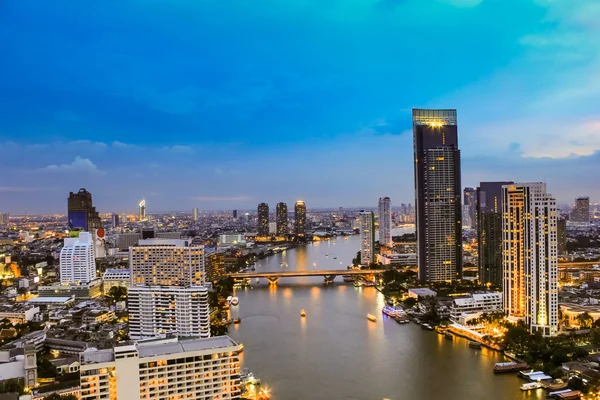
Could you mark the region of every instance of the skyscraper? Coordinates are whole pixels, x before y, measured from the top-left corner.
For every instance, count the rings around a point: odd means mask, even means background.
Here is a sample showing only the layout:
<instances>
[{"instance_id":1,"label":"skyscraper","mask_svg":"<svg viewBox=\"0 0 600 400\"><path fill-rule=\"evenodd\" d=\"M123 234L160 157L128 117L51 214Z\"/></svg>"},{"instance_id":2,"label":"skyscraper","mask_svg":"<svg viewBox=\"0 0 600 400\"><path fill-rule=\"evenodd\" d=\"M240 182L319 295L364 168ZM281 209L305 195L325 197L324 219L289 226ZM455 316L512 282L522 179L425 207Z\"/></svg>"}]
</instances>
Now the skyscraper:
<instances>
[{"instance_id":1,"label":"skyscraper","mask_svg":"<svg viewBox=\"0 0 600 400\"><path fill-rule=\"evenodd\" d=\"M145 199L143 199L139 204L139 219L140 221L144 221L147 220L146 213L146 206Z\"/></svg>"},{"instance_id":2,"label":"skyscraper","mask_svg":"<svg viewBox=\"0 0 600 400\"><path fill-rule=\"evenodd\" d=\"M476 209L478 232L479 274L479 281L485 284L490 283L496 285L502 285L502 244L503 240L502 231L502 186L513 182L481 182L476 191Z\"/></svg>"},{"instance_id":3,"label":"skyscraper","mask_svg":"<svg viewBox=\"0 0 600 400\"><path fill-rule=\"evenodd\" d=\"M288 234L288 215L287 204L283 202L279 202L276 207L276 230L277 236L284 236Z\"/></svg>"},{"instance_id":4,"label":"skyscraper","mask_svg":"<svg viewBox=\"0 0 600 400\"><path fill-rule=\"evenodd\" d=\"M267 203L259 203L257 212L258 226L258 236L269 236L269 207Z\"/></svg>"},{"instance_id":5,"label":"skyscraper","mask_svg":"<svg viewBox=\"0 0 600 400\"><path fill-rule=\"evenodd\" d=\"M559 218L557 222L557 245L558 249L557 250L559 255L565 254L567 251L567 221L563 218Z\"/></svg>"},{"instance_id":6,"label":"skyscraper","mask_svg":"<svg viewBox=\"0 0 600 400\"><path fill-rule=\"evenodd\" d=\"M193 208L193 219L194 221L198 221L198 208Z\"/></svg>"},{"instance_id":7,"label":"skyscraper","mask_svg":"<svg viewBox=\"0 0 600 400\"><path fill-rule=\"evenodd\" d=\"M419 280L431 282L459 279L462 275L462 232L461 223L462 217L461 194L460 152L458 148L458 140L456 110L439 110L413 109L414 168L415 176L416 226L418 248L417 256Z\"/></svg>"},{"instance_id":8,"label":"skyscraper","mask_svg":"<svg viewBox=\"0 0 600 400\"><path fill-rule=\"evenodd\" d=\"M590 214L589 197L576 197L575 207L572 211L570 221L575 224L582 225L588 225L590 221Z\"/></svg>"},{"instance_id":9,"label":"skyscraper","mask_svg":"<svg viewBox=\"0 0 600 400\"><path fill-rule=\"evenodd\" d=\"M556 335L558 331L558 293L557 282L558 278L557 249L557 212L555 199L547 193L545 183L519 183L503 186L503 299L505 312L512 317L523 318L531 333L539 332L546 337Z\"/></svg>"},{"instance_id":10,"label":"skyscraper","mask_svg":"<svg viewBox=\"0 0 600 400\"><path fill-rule=\"evenodd\" d=\"M473 229L477 229L476 212L476 191L474 188L466 187L463 192L464 194L463 211L464 209L463 216L462 225Z\"/></svg>"},{"instance_id":11,"label":"skyscraper","mask_svg":"<svg viewBox=\"0 0 600 400\"><path fill-rule=\"evenodd\" d=\"M368 266L375 261L375 229L373 212L369 211L361 211L359 215L360 221L360 240L361 264Z\"/></svg>"},{"instance_id":12,"label":"skyscraper","mask_svg":"<svg viewBox=\"0 0 600 400\"><path fill-rule=\"evenodd\" d=\"M92 203L92 195L85 188L81 188L78 193L70 192L68 200L68 223L70 231L78 229L93 233L98 228L103 227L98 213Z\"/></svg>"},{"instance_id":13,"label":"skyscraper","mask_svg":"<svg viewBox=\"0 0 600 400\"><path fill-rule=\"evenodd\" d=\"M86 284L96 278L96 267L94 253L94 246L91 232L81 232L77 238L65 238L63 247L60 253L60 280L61 284Z\"/></svg>"},{"instance_id":14,"label":"skyscraper","mask_svg":"<svg viewBox=\"0 0 600 400\"><path fill-rule=\"evenodd\" d=\"M233 219L237 219L238 217L238 210L233 210L232 215Z\"/></svg>"},{"instance_id":15,"label":"skyscraper","mask_svg":"<svg viewBox=\"0 0 600 400\"><path fill-rule=\"evenodd\" d=\"M7 213L0 213L0 225L5 225L9 223L9 214Z\"/></svg>"},{"instance_id":16,"label":"skyscraper","mask_svg":"<svg viewBox=\"0 0 600 400\"><path fill-rule=\"evenodd\" d=\"M304 236L306 232L306 205L304 201L298 200L295 204L295 209L294 232L296 236Z\"/></svg>"},{"instance_id":17,"label":"skyscraper","mask_svg":"<svg viewBox=\"0 0 600 400\"><path fill-rule=\"evenodd\" d=\"M391 212L391 201L389 197L380 197L378 205L379 219L379 242L381 245L390 246L392 245L392 235L391 231L392 227Z\"/></svg>"},{"instance_id":18,"label":"skyscraper","mask_svg":"<svg viewBox=\"0 0 600 400\"><path fill-rule=\"evenodd\" d=\"M114 213L113 212L111 219L112 223L112 227L114 228L118 228L120 225L120 218L118 214Z\"/></svg>"}]
</instances>

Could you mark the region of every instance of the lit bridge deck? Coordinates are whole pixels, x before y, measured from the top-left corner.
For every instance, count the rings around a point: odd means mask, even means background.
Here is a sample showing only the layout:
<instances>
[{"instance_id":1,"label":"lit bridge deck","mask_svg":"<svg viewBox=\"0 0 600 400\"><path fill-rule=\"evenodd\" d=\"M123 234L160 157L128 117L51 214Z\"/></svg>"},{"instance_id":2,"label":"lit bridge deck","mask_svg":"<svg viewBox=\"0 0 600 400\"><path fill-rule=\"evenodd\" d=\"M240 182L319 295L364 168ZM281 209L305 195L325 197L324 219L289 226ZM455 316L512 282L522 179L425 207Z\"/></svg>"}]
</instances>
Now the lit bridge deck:
<instances>
[{"instance_id":1,"label":"lit bridge deck","mask_svg":"<svg viewBox=\"0 0 600 400\"><path fill-rule=\"evenodd\" d=\"M226 275L235 279L266 278L272 284L276 284L279 278L296 277L324 276L326 283L332 283L336 276L342 275L359 276L364 276L381 274L387 270L383 269L378 269L376 270L317 270L295 271L279 271L231 273Z\"/></svg>"}]
</instances>

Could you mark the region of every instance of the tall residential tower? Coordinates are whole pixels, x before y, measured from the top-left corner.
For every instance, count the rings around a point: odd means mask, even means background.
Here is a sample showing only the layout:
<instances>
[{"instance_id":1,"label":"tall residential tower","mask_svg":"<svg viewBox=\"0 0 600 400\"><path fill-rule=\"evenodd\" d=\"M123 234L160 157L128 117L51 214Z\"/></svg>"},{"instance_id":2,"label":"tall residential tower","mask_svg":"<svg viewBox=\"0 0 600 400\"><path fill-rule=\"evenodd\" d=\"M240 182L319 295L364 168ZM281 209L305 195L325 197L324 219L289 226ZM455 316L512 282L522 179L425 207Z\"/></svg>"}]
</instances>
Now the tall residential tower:
<instances>
[{"instance_id":1,"label":"tall residential tower","mask_svg":"<svg viewBox=\"0 0 600 400\"><path fill-rule=\"evenodd\" d=\"M375 235L374 216L372 211L361 211L359 215L360 221L360 240L361 264L362 264L367 266L375 261Z\"/></svg>"},{"instance_id":2,"label":"tall residential tower","mask_svg":"<svg viewBox=\"0 0 600 400\"><path fill-rule=\"evenodd\" d=\"M436 282L457 279L462 277L462 233L461 222L462 218L461 193L460 152L458 148L457 119L456 110L451 109L441 110L413 109L414 169L415 177L416 225L418 248L417 252L419 280L429 282Z\"/></svg>"},{"instance_id":3,"label":"tall residential tower","mask_svg":"<svg viewBox=\"0 0 600 400\"><path fill-rule=\"evenodd\" d=\"M589 197L578 197L575 203L575 207L572 211L571 216L571 222L578 225L588 225L590 222L590 214Z\"/></svg>"},{"instance_id":4,"label":"tall residential tower","mask_svg":"<svg viewBox=\"0 0 600 400\"><path fill-rule=\"evenodd\" d=\"M474 188L466 187L463 192L464 199L463 206L463 216L462 225L473 229L477 229L476 210L476 191Z\"/></svg>"},{"instance_id":5,"label":"tall residential tower","mask_svg":"<svg viewBox=\"0 0 600 400\"><path fill-rule=\"evenodd\" d=\"M379 242L381 245L390 246L392 245L392 235L391 231L392 227L391 208L391 201L389 197L380 197L378 205L379 219Z\"/></svg>"},{"instance_id":6,"label":"tall residential tower","mask_svg":"<svg viewBox=\"0 0 600 400\"><path fill-rule=\"evenodd\" d=\"M276 232L277 236L284 236L288 234L288 215L287 204L283 202L279 202L276 207Z\"/></svg>"},{"instance_id":7,"label":"tall residential tower","mask_svg":"<svg viewBox=\"0 0 600 400\"><path fill-rule=\"evenodd\" d=\"M269 207L267 203L260 203L258 206L257 212L258 232L258 236L269 236Z\"/></svg>"},{"instance_id":8,"label":"tall residential tower","mask_svg":"<svg viewBox=\"0 0 600 400\"><path fill-rule=\"evenodd\" d=\"M298 200L295 204L295 211L294 232L296 236L304 236L306 232L306 205L304 201Z\"/></svg>"}]
</instances>

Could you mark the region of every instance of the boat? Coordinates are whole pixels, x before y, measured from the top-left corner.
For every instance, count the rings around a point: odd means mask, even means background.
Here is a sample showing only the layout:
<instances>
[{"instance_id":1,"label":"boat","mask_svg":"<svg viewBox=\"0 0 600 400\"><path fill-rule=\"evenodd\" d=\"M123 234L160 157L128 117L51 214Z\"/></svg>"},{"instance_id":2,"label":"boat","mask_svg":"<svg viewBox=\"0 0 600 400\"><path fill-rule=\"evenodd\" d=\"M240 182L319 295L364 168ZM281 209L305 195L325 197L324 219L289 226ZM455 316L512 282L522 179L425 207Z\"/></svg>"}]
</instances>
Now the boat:
<instances>
[{"instance_id":1,"label":"boat","mask_svg":"<svg viewBox=\"0 0 600 400\"><path fill-rule=\"evenodd\" d=\"M301 317L305 317L306 315L306 313L304 309L303 308L300 312Z\"/></svg>"},{"instance_id":2,"label":"boat","mask_svg":"<svg viewBox=\"0 0 600 400\"><path fill-rule=\"evenodd\" d=\"M233 321L234 324L239 324L241 321L241 319L239 318L235 318Z\"/></svg>"},{"instance_id":3,"label":"boat","mask_svg":"<svg viewBox=\"0 0 600 400\"><path fill-rule=\"evenodd\" d=\"M371 321L375 322L376 321L376 317L375 316L371 314L367 314L367 318Z\"/></svg>"},{"instance_id":4,"label":"boat","mask_svg":"<svg viewBox=\"0 0 600 400\"><path fill-rule=\"evenodd\" d=\"M398 314L398 309L397 311L394 307L388 306L384 306L382 309L382 313L388 316L392 317L396 317Z\"/></svg>"},{"instance_id":5,"label":"boat","mask_svg":"<svg viewBox=\"0 0 600 400\"><path fill-rule=\"evenodd\" d=\"M469 342L469 347L473 348L474 349L481 349L482 346L480 342L472 341Z\"/></svg>"},{"instance_id":6,"label":"boat","mask_svg":"<svg viewBox=\"0 0 600 400\"><path fill-rule=\"evenodd\" d=\"M231 302L231 304L235 306L239 304L239 300L238 297L232 297Z\"/></svg>"},{"instance_id":7,"label":"boat","mask_svg":"<svg viewBox=\"0 0 600 400\"><path fill-rule=\"evenodd\" d=\"M348 238L349 237L344 237L344 241L345 239L347 242Z\"/></svg>"},{"instance_id":8,"label":"boat","mask_svg":"<svg viewBox=\"0 0 600 400\"><path fill-rule=\"evenodd\" d=\"M548 391L557 391L566 389L568 386L568 382L566 382L561 379L557 379L553 382L545 385L544 388Z\"/></svg>"},{"instance_id":9,"label":"boat","mask_svg":"<svg viewBox=\"0 0 600 400\"><path fill-rule=\"evenodd\" d=\"M521 371L526 369L529 368L529 364L522 362L517 362L511 361L513 362L508 362L496 363L493 368L495 374L496 373L501 373Z\"/></svg>"},{"instance_id":10,"label":"boat","mask_svg":"<svg viewBox=\"0 0 600 400\"><path fill-rule=\"evenodd\" d=\"M258 285L259 281L259 278L256 278L256 282Z\"/></svg>"},{"instance_id":11,"label":"boat","mask_svg":"<svg viewBox=\"0 0 600 400\"><path fill-rule=\"evenodd\" d=\"M333 259L337 259L337 257L333 257Z\"/></svg>"},{"instance_id":12,"label":"boat","mask_svg":"<svg viewBox=\"0 0 600 400\"><path fill-rule=\"evenodd\" d=\"M538 382L532 382L530 383L526 383L520 386L520 389L523 391L535 390L540 388L543 386Z\"/></svg>"},{"instance_id":13,"label":"boat","mask_svg":"<svg viewBox=\"0 0 600 400\"><path fill-rule=\"evenodd\" d=\"M582 393L578 390L571 390L569 391L560 393L554 396L556 398L565 400L569 400L580 399L582 395Z\"/></svg>"},{"instance_id":14,"label":"boat","mask_svg":"<svg viewBox=\"0 0 600 400\"><path fill-rule=\"evenodd\" d=\"M446 339L453 340L454 336L449 332L446 332L445 331L444 336Z\"/></svg>"},{"instance_id":15,"label":"boat","mask_svg":"<svg viewBox=\"0 0 600 400\"><path fill-rule=\"evenodd\" d=\"M371 281L364 281L363 286L367 287L371 287L375 286L375 283Z\"/></svg>"},{"instance_id":16,"label":"boat","mask_svg":"<svg viewBox=\"0 0 600 400\"><path fill-rule=\"evenodd\" d=\"M352 275L342 275L343 277L343 281L346 282L352 282L354 281L354 277L353 279Z\"/></svg>"},{"instance_id":17,"label":"boat","mask_svg":"<svg viewBox=\"0 0 600 400\"><path fill-rule=\"evenodd\" d=\"M421 326L422 329L433 330L435 329L429 324L425 323L424 322Z\"/></svg>"},{"instance_id":18,"label":"boat","mask_svg":"<svg viewBox=\"0 0 600 400\"><path fill-rule=\"evenodd\" d=\"M358 281L354 281L354 286L357 287L361 287L363 285L362 282Z\"/></svg>"},{"instance_id":19,"label":"boat","mask_svg":"<svg viewBox=\"0 0 600 400\"><path fill-rule=\"evenodd\" d=\"M230 303L232 302L233 296L228 296L226 300L229 304Z\"/></svg>"},{"instance_id":20,"label":"boat","mask_svg":"<svg viewBox=\"0 0 600 400\"><path fill-rule=\"evenodd\" d=\"M326 258L328 255L329 257L329 253L325 253Z\"/></svg>"}]
</instances>

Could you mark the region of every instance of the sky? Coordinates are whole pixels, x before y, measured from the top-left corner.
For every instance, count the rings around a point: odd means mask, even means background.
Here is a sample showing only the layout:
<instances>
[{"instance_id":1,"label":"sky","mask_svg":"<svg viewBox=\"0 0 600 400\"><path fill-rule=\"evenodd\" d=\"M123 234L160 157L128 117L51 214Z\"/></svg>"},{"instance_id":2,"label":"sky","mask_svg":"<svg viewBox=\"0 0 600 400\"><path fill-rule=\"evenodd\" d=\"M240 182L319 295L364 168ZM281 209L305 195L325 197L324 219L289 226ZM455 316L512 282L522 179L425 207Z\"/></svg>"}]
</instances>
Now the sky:
<instances>
[{"instance_id":1,"label":"sky","mask_svg":"<svg viewBox=\"0 0 600 400\"><path fill-rule=\"evenodd\" d=\"M150 212L200 209L217 210L254 208L260 202L306 200L308 207L376 206L379 196L391 196L393 205L414 202L411 108L457 108L463 186L476 186L482 180L544 181L560 203L572 203L575 196L586 195L600 201L600 2L596 0L73 0L0 0L0 171L0 210L11 214L65 212L68 193L86 187L100 212L132 212L143 197Z\"/></svg>"}]
</instances>

